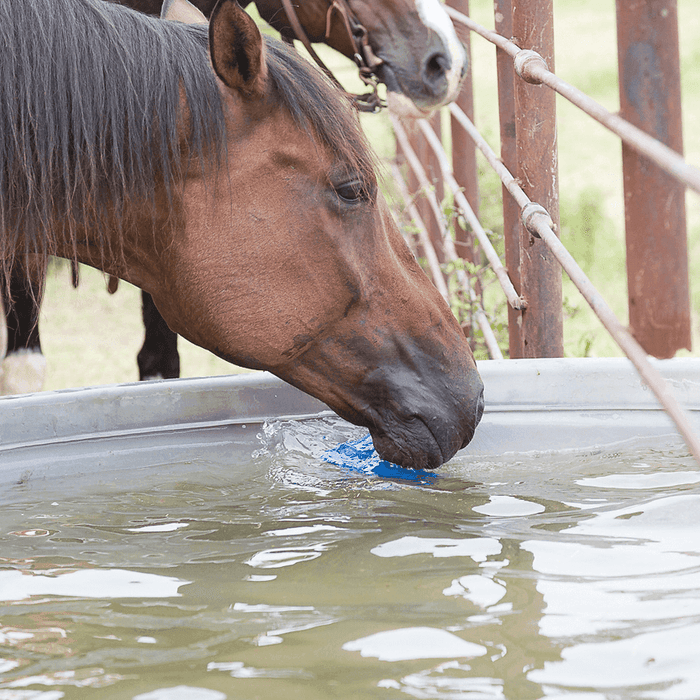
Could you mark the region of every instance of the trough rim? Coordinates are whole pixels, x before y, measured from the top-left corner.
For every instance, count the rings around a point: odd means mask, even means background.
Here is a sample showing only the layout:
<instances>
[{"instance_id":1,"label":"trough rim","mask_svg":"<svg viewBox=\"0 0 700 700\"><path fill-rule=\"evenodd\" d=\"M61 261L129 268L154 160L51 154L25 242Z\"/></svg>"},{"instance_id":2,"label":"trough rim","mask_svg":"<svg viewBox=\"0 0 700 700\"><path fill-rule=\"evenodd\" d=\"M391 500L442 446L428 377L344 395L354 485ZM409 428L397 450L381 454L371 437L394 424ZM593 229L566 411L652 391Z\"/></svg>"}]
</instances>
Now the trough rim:
<instances>
[{"instance_id":1,"label":"trough rim","mask_svg":"<svg viewBox=\"0 0 700 700\"><path fill-rule=\"evenodd\" d=\"M0 398L0 455L19 448L107 438L189 431L261 424L270 420L301 420L335 415L326 405L265 371L221 376L152 381L69 389ZM485 385L485 416L503 421L505 414L551 413L614 414L623 412L663 412L652 392L644 386L630 362L624 358L549 358L545 359L489 360L479 362L478 367ZM694 414L700 412L700 358L678 358L654 363L669 382L681 405Z\"/></svg>"}]
</instances>

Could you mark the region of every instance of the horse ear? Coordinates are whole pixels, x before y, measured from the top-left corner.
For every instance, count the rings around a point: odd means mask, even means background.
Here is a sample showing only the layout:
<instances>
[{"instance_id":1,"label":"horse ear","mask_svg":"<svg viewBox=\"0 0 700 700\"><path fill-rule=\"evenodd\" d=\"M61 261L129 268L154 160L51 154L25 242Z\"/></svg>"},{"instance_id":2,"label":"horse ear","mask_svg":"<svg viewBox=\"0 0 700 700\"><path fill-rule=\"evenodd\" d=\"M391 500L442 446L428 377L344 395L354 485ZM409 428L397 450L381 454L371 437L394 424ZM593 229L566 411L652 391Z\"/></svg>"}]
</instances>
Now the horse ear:
<instances>
[{"instance_id":1,"label":"horse ear","mask_svg":"<svg viewBox=\"0 0 700 700\"><path fill-rule=\"evenodd\" d=\"M199 9L186 0L165 0L162 7L160 17L167 20L177 21L189 24L207 24L206 18Z\"/></svg>"},{"instance_id":2,"label":"horse ear","mask_svg":"<svg viewBox=\"0 0 700 700\"><path fill-rule=\"evenodd\" d=\"M263 40L260 32L254 21L241 7L236 0L219 0L212 13L209 25L209 39L211 60L214 70L220 79L230 88L248 95L261 95L264 91L267 73Z\"/></svg>"}]
</instances>

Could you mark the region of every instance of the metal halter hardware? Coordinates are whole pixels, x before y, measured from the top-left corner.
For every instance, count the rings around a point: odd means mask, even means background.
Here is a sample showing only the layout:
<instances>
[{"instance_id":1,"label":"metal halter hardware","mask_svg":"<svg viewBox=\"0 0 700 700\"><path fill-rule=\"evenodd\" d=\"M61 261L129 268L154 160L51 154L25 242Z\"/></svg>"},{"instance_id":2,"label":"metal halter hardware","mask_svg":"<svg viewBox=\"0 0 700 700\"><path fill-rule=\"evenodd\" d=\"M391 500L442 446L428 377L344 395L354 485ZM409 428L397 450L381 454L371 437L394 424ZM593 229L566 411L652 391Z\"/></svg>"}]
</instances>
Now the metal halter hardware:
<instances>
[{"instance_id":1,"label":"metal halter hardware","mask_svg":"<svg viewBox=\"0 0 700 700\"><path fill-rule=\"evenodd\" d=\"M296 37L305 47L313 59L329 78L349 96L358 111L377 113L386 105L378 94L378 78L376 74L377 68L383 64L383 60L377 57L369 44L366 28L357 21L348 5L346 0L331 0L326 15L325 39L329 39L333 13L338 12L350 39L354 53L353 58L358 67L360 79L370 88L370 92L360 95L347 93L337 79L314 50L309 39L300 22L293 4L292 0L281 0L283 6Z\"/></svg>"}]
</instances>

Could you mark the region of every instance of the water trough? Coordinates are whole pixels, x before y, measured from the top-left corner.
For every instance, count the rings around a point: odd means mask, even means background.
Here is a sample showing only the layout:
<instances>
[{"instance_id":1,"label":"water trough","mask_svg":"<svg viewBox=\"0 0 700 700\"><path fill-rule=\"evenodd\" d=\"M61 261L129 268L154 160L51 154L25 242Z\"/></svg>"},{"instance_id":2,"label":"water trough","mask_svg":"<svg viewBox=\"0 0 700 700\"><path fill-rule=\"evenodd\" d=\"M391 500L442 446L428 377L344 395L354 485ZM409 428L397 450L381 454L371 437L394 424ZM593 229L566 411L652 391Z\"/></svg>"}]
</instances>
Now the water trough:
<instances>
[{"instance_id":1,"label":"water trough","mask_svg":"<svg viewBox=\"0 0 700 700\"><path fill-rule=\"evenodd\" d=\"M111 479L118 472L190 465L206 453L208 460L219 455L229 463L236 453L249 453L259 447L259 433L264 422L276 420L303 420L333 415L325 405L267 373L252 374L103 386L4 398L0 400L0 487L77 477L85 485ZM473 442L459 455L496 458L526 453L593 449L627 442L679 440L671 423L627 359L534 359L526 360L483 361L478 365L486 386L486 412ZM655 362L683 406L688 410L695 430L700 430L700 359L675 359Z\"/></svg>"},{"instance_id":2,"label":"water trough","mask_svg":"<svg viewBox=\"0 0 700 700\"><path fill-rule=\"evenodd\" d=\"M63 700L110 697L119 700L230 700L249 697L298 699L505 698L700 697L697 642L700 637L700 471L650 391L643 387L627 359L483 361L487 410L474 442L430 477L419 480L354 471L320 459L327 449L365 432L338 419L323 405L267 374L177 380L53 392L0 399L0 697ZM700 359L676 359L656 363L689 415L696 432L700 426Z\"/></svg>"}]
</instances>

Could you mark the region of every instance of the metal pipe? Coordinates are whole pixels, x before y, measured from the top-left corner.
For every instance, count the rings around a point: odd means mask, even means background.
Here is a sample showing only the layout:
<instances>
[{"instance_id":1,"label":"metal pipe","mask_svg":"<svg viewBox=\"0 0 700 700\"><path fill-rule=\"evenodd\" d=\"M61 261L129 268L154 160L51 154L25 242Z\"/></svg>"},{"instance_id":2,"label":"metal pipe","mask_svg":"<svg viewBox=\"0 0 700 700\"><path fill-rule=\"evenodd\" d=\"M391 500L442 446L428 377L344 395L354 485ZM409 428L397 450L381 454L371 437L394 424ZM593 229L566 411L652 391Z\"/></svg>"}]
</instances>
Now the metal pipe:
<instances>
[{"instance_id":1,"label":"metal pipe","mask_svg":"<svg viewBox=\"0 0 700 700\"><path fill-rule=\"evenodd\" d=\"M517 168L514 80L513 62L509 55L497 47L496 56L501 151L500 156L502 162L509 171L515 172ZM520 210L513 198L508 195L507 188L503 184L502 189L503 228L505 259L505 266L516 290L521 291L520 265ZM508 311L509 353L510 358L524 358L522 327L522 313L510 305ZM503 36L512 36L512 15L511 0L494 0L494 18L496 31ZM458 121L454 113L451 118ZM470 114L464 114L471 119Z\"/></svg>"},{"instance_id":2,"label":"metal pipe","mask_svg":"<svg viewBox=\"0 0 700 700\"><path fill-rule=\"evenodd\" d=\"M472 121L460 110L458 106L452 104L448 107L452 114L469 135L494 170L499 176L503 185L516 202L520 209L531 201L530 200L519 185L516 179L491 148L487 142L476 128Z\"/></svg>"},{"instance_id":3,"label":"metal pipe","mask_svg":"<svg viewBox=\"0 0 700 700\"><path fill-rule=\"evenodd\" d=\"M397 165L392 163L392 172L394 176L394 181L405 207L417 230L418 237L430 271L433 283L445 300L449 303L449 291L435 250L426 227L415 204L412 199L407 187Z\"/></svg>"},{"instance_id":4,"label":"metal pipe","mask_svg":"<svg viewBox=\"0 0 700 700\"><path fill-rule=\"evenodd\" d=\"M407 134L408 142L412 150L424 166L430 186L436 191L438 200L443 198L442 183L438 175L438 169L435 163L430 150L421 133L416 129L411 129ZM444 259L444 253L442 243L441 229L443 225L443 218L436 213L429 201L424 199L416 201L416 205L421 214L421 217L428 231L441 263ZM411 173L409 182L412 192L416 193L421 187L420 183L415 179L415 174ZM432 118L437 125L440 119L440 114L436 113Z\"/></svg>"},{"instance_id":5,"label":"metal pipe","mask_svg":"<svg viewBox=\"0 0 700 700\"><path fill-rule=\"evenodd\" d=\"M397 118L390 114L395 135L419 188L435 221L439 226L439 238L440 250L443 254L440 258L444 261L445 245L448 239L446 235L448 228L448 223L439 202L431 181L423 165L423 161L413 147L414 138L410 138ZM421 141L427 144L421 134Z\"/></svg>"},{"instance_id":6,"label":"metal pipe","mask_svg":"<svg viewBox=\"0 0 700 700\"><path fill-rule=\"evenodd\" d=\"M441 211L435 193L431 187L430 182L420 160L411 146L407 135L397 118L390 115L397 140L420 185L423 187L425 196L436 218L442 225L442 241L446 258L452 262L459 263L461 259L449 234L444 216ZM464 270L457 266L455 272L462 288L468 292L470 299L476 310L474 314L482 331L489 355L494 359L503 359L502 353L486 316Z\"/></svg>"},{"instance_id":7,"label":"metal pipe","mask_svg":"<svg viewBox=\"0 0 700 700\"><path fill-rule=\"evenodd\" d=\"M555 94L523 81L515 81L515 108L517 168L515 174L529 198L545 207L554 222L554 231L558 229L559 206L558 197L558 163ZM561 269L545 244L533 237L528 229L520 226L520 293L528 300L528 307L522 316L521 330L524 357L563 357L563 318ZM527 49L540 51L551 65L554 57L553 0L512 0L513 33Z\"/></svg>"},{"instance_id":8,"label":"metal pipe","mask_svg":"<svg viewBox=\"0 0 700 700\"><path fill-rule=\"evenodd\" d=\"M673 395L668 384L657 370L652 366L644 349L621 323L568 251L551 229L546 216L539 214L532 217L530 225L550 248L557 259L615 341L634 365L643 380L651 389L663 408L675 424L696 462L700 465L700 442L694 432L686 413Z\"/></svg>"}]
</instances>

